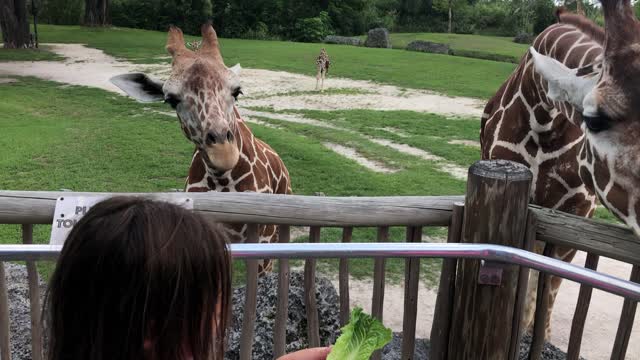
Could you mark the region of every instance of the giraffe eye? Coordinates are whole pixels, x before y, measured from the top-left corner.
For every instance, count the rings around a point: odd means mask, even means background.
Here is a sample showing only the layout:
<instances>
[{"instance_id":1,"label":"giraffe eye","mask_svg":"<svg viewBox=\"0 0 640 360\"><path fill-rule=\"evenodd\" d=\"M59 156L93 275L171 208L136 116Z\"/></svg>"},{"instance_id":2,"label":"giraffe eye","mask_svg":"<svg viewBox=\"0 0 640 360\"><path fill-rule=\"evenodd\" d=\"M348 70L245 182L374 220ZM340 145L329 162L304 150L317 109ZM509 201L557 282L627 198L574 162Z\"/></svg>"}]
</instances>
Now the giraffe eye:
<instances>
[{"instance_id":1,"label":"giraffe eye","mask_svg":"<svg viewBox=\"0 0 640 360\"><path fill-rule=\"evenodd\" d=\"M609 117L601 112L597 112L599 113L595 116L591 117L592 116L583 116L583 120L589 130L595 133L608 129L611 125L611 121Z\"/></svg>"},{"instance_id":2,"label":"giraffe eye","mask_svg":"<svg viewBox=\"0 0 640 360\"><path fill-rule=\"evenodd\" d=\"M242 94L243 94L241 87L237 87L232 90L232 94L233 98L237 101L238 96Z\"/></svg>"},{"instance_id":3,"label":"giraffe eye","mask_svg":"<svg viewBox=\"0 0 640 360\"><path fill-rule=\"evenodd\" d=\"M164 102L169 104L173 109L177 109L176 108L181 101L179 97L177 95L173 94L167 94L165 97Z\"/></svg>"}]
</instances>

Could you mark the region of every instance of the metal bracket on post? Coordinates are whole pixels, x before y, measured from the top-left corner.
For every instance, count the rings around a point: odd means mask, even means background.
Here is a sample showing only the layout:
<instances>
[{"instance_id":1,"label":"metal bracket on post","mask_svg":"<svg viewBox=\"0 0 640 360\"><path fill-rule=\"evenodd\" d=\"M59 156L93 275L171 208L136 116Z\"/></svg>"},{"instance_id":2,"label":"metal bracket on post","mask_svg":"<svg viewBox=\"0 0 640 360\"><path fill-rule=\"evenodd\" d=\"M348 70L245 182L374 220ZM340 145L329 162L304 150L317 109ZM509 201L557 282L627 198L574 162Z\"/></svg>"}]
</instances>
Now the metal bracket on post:
<instances>
[{"instance_id":1,"label":"metal bracket on post","mask_svg":"<svg viewBox=\"0 0 640 360\"><path fill-rule=\"evenodd\" d=\"M501 263L481 260L481 265L479 271L478 284L485 285L500 286L502 282L503 264Z\"/></svg>"}]
</instances>

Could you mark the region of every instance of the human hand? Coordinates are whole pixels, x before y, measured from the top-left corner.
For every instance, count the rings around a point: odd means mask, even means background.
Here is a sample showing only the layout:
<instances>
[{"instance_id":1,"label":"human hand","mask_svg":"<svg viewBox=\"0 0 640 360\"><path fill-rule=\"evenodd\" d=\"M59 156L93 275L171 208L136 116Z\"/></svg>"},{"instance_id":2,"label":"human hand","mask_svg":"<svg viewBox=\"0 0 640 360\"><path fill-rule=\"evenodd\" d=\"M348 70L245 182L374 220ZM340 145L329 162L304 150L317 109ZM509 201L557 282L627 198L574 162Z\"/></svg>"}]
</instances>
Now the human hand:
<instances>
[{"instance_id":1,"label":"human hand","mask_svg":"<svg viewBox=\"0 0 640 360\"><path fill-rule=\"evenodd\" d=\"M304 349L293 353L287 354L277 359L278 360L325 360L332 349L329 347L319 347L315 348Z\"/></svg>"}]
</instances>

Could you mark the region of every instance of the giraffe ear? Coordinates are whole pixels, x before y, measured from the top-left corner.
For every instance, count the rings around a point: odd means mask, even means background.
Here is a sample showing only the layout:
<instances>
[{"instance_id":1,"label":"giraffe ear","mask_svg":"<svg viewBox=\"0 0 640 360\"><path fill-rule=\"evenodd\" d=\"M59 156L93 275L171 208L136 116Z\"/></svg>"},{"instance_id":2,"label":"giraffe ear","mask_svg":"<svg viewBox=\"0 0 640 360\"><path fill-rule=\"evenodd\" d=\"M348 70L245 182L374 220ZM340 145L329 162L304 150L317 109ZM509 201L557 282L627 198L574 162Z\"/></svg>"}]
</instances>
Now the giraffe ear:
<instances>
[{"instance_id":1,"label":"giraffe ear","mask_svg":"<svg viewBox=\"0 0 640 360\"><path fill-rule=\"evenodd\" d=\"M539 53L531 46L530 51L536 72L547 82L548 86L547 97L554 101L561 102L565 101L574 106L577 110L582 111L585 98L595 87L597 83L597 76L592 76L595 74L586 74L582 73L578 74L578 69L570 69L558 61L548 56L543 55Z\"/></svg>"},{"instance_id":2,"label":"giraffe ear","mask_svg":"<svg viewBox=\"0 0 640 360\"><path fill-rule=\"evenodd\" d=\"M162 82L149 78L146 74L140 73L130 73L115 76L110 79L110 82L117 86L128 95L141 102L151 102L164 101L163 84Z\"/></svg>"},{"instance_id":3,"label":"giraffe ear","mask_svg":"<svg viewBox=\"0 0 640 360\"><path fill-rule=\"evenodd\" d=\"M237 76L240 76L240 73L242 69L239 63L235 65L232 67L228 69Z\"/></svg>"}]
</instances>

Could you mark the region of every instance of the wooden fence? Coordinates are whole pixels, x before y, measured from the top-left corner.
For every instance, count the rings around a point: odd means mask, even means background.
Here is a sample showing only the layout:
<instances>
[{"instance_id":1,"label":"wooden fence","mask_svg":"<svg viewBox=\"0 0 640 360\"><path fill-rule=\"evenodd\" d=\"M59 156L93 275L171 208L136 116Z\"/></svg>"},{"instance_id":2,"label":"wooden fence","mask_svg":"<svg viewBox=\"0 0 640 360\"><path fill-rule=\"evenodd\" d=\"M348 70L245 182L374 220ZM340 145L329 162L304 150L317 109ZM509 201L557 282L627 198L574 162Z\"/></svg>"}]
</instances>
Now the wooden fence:
<instances>
[{"instance_id":1,"label":"wooden fence","mask_svg":"<svg viewBox=\"0 0 640 360\"><path fill-rule=\"evenodd\" d=\"M501 244L531 250L535 239L546 241L547 249L552 246L570 246L589 253L586 267L595 269L599 255L634 264L631 281L640 282L640 244L631 231L626 228L576 217L529 205L528 196L531 179L529 171L512 162L477 162L470 170L466 199L462 196L422 197L359 197L343 198L230 193L187 193L121 194L163 199L193 198L195 210L215 221L248 224L248 242L257 242L259 224L278 224L282 243L290 241L290 226L310 226L309 242L318 242L322 227L343 227L342 242L350 242L353 227L376 227L378 242L387 242L390 227L406 227L406 242L421 242L422 227L448 226L448 242ZM462 359L475 358L498 359L517 359L521 331L520 322L527 283L528 268L473 260L446 259L443 264L431 336L431 359ZM33 224L51 224L57 198L64 196L116 195L101 193L34 192L0 191L0 224L22 224L23 243L31 244ZM415 342L417 303L420 268L418 258L408 258L405 264L405 286L402 359L412 359ZM247 260L246 298L241 339L241 360L251 359L256 314L257 260ZM285 348L289 262L282 259L279 263L278 298L274 331L274 356L283 355ZM33 360L42 359L42 329L39 317L38 275L33 260L27 263L32 314ZM582 286L571 332L569 354L571 359L577 359L592 288ZM624 359L637 303L626 299L611 359ZM0 359L9 359L9 341L7 295L3 271L0 265ZM375 259L371 313L383 320L385 259ZM340 322L347 322L349 309L349 271L347 259L341 259L339 270ZM314 296L305 296L310 347L319 345L318 318ZM546 303L538 301L531 359L539 359L543 342L543 319ZM314 294L315 259L307 259L304 272L306 294ZM539 294L548 292L549 276L544 273L540 277Z\"/></svg>"}]
</instances>

